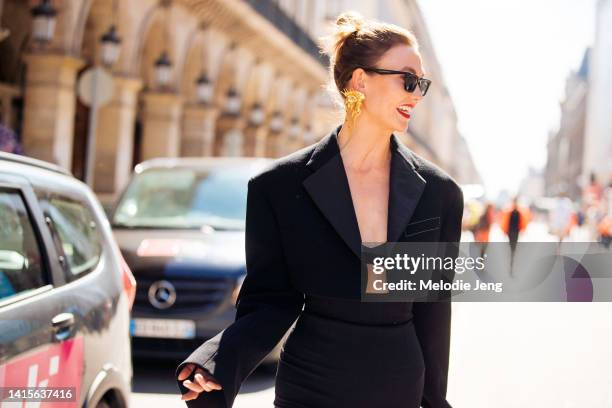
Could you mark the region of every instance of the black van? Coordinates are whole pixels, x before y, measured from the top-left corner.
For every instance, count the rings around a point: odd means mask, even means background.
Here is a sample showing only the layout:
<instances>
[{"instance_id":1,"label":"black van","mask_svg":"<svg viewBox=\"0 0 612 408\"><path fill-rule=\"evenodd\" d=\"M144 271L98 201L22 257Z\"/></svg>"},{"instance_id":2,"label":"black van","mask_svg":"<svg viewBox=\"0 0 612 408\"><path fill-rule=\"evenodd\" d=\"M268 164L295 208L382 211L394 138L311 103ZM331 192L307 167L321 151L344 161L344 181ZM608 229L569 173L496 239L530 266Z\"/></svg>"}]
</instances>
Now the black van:
<instances>
[{"instance_id":1,"label":"black van","mask_svg":"<svg viewBox=\"0 0 612 408\"><path fill-rule=\"evenodd\" d=\"M138 287L132 318L132 349L134 356L150 359L168 359L179 361L185 358L204 341L215 335L234 321L236 312L235 304L246 270L244 239L248 180L271 163L274 159L258 157L207 157L203 158L164 158L152 159L139 164L110 217L116 240L138 283ZM273 369L280 353L278 345L264 360L263 367Z\"/></svg>"}]
</instances>

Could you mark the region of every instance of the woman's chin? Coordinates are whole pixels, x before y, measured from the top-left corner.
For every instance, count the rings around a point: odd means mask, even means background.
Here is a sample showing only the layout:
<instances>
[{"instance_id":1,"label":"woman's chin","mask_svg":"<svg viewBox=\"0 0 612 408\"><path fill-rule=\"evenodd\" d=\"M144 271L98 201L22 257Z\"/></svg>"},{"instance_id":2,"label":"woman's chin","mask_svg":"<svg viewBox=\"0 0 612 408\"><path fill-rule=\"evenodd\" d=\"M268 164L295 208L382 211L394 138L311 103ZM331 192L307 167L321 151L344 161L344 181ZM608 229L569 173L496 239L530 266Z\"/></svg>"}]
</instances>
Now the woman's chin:
<instances>
[{"instance_id":1,"label":"woman's chin","mask_svg":"<svg viewBox=\"0 0 612 408\"><path fill-rule=\"evenodd\" d=\"M406 120L396 122L396 124L393 129L399 132L405 132L408 128L410 121L409 119L404 119Z\"/></svg>"}]
</instances>

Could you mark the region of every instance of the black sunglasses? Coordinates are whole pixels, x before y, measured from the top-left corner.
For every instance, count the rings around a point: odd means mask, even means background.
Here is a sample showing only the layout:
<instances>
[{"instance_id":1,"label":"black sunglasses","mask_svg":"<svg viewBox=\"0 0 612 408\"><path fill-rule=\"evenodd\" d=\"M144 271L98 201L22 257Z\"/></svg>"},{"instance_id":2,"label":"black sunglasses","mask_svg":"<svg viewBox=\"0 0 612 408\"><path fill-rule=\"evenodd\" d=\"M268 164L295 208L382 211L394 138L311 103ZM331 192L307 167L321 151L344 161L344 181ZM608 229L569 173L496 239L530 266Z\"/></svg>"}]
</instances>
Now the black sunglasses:
<instances>
[{"instance_id":1,"label":"black sunglasses","mask_svg":"<svg viewBox=\"0 0 612 408\"><path fill-rule=\"evenodd\" d=\"M409 92L414 92L417 86L419 87L421 92L422 96L425 96L431 84L431 80L420 77L410 72L404 71L400 71L392 70L370 67L360 67L365 71L373 72L384 75L391 74L400 74L404 76L404 89Z\"/></svg>"}]
</instances>

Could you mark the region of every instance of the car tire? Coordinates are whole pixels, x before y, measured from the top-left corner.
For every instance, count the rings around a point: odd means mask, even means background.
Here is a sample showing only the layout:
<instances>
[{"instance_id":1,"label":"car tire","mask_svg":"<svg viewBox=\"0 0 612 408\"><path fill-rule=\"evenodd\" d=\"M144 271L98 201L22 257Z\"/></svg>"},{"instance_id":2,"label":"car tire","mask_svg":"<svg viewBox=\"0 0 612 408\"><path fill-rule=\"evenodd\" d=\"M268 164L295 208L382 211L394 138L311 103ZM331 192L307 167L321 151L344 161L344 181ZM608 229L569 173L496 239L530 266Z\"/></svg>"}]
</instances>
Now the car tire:
<instances>
[{"instance_id":1,"label":"car tire","mask_svg":"<svg viewBox=\"0 0 612 408\"><path fill-rule=\"evenodd\" d=\"M106 401L105 400L100 400L96 406L96 408L112 408L110 404Z\"/></svg>"},{"instance_id":2,"label":"car tire","mask_svg":"<svg viewBox=\"0 0 612 408\"><path fill-rule=\"evenodd\" d=\"M265 362L267 363L263 363L259 366L262 372L267 374L274 375L276 374L277 370L278 363L276 362Z\"/></svg>"}]
</instances>

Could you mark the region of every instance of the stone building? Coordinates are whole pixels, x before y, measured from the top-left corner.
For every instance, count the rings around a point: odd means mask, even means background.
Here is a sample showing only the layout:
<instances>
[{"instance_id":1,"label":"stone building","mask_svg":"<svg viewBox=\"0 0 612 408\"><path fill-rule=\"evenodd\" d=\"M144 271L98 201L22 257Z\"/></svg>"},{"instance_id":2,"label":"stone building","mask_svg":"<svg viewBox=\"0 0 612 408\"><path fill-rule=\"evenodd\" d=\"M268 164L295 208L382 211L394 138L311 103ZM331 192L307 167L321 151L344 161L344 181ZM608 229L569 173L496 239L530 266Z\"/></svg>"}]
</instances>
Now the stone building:
<instances>
[{"instance_id":1,"label":"stone building","mask_svg":"<svg viewBox=\"0 0 612 408\"><path fill-rule=\"evenodd\" d=\"M61 165L81 179L85 178L89 128L95 123L96 137L92 184L97 194L112 196L124 187L135 164L152 157L203 156L281 156L316 141L342 119L342 113L335 110L324 87L328 77L328 61L318 50L315 39L324 34L338 13L361 2L305 0L0 0L0 31L6 34L0 44L0 120L18 132L26 154ZM396 22L414 30L422 45L426 65L436 84L424 100L408 133L401 135L410 147L447 169L453 169L454 147L459 141L454 110L416 1L390 1L379 18L402 16ZM103 66L112 77L112 99L98 110L95 121L91 120L89 108L77 95L79 81L85 71L94 66ZM378 2L362 2L372 7Z\"/></svg>"},{"instance_id":2,"label":"stone building","mask_svg":"<svg viewBox=\"0 0 612 408\"><path fill-rule=\"evenodd\" d=\"M588 99L586 103L587 107L586 119L582 178L586 183L593 174L602 185L612 185L612 116L610 106L610 95L612 95L612 38L612 0L597 0L595 37L590 64Z\"/></svg>"},{"instance_id":3,"label":"stone building","mask_svg":"<svg viewBox=\"0 0 612 408\"><path fill-rule=\"evenodd\" d=\"M583 179L584 163L585 125L587 109L589 66L589 57L592 50L586 49L580 68L576 72L572 72L567 79L564 100L560 103L561 115L559 130L550 132L547 144L547 160L544 171L545 193L548 196L566 195L574 200L580 200L582 190L588 179Z\"/></svg>"}]
</instances>

